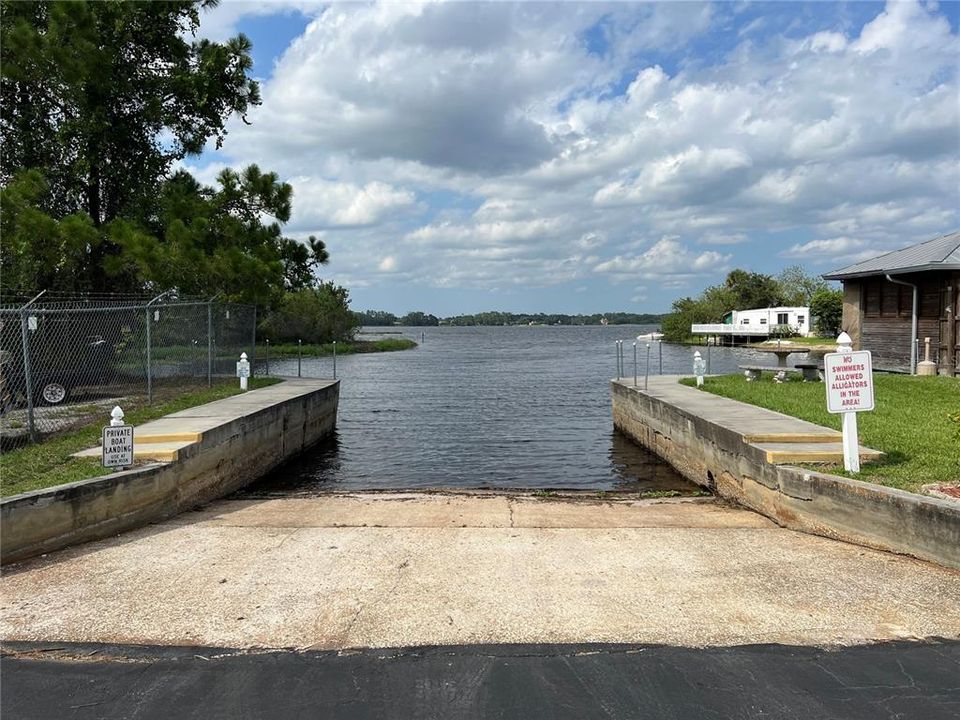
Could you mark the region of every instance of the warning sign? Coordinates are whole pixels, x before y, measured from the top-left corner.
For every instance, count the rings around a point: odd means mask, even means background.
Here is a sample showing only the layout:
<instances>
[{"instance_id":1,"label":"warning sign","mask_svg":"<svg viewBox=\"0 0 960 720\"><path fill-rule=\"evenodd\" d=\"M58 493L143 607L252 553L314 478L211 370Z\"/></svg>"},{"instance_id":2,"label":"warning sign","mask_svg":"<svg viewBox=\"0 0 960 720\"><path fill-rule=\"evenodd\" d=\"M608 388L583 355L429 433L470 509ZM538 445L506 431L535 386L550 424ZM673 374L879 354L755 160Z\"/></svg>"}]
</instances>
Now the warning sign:
<instances>
[{"instance_id":1,"label":"warning sign","mask_svg":"<svg viewBox=\"0 0 960 720\"><path fill-rule=\"evenodd\" d=\"M874 386L872 372L872 359L870 351L853 351L842 353L832 353L824 355L824 374L827 396L827 408L830 413L840 413L870 411L874 409Z\"/></svg>"},{"instance_id":2,"label":"warning sign","mask_svg":"<svg viewBox=\"0 0 960 720\"><path fill-rule=\"evenodd\" d=\"M133 465L134 457L133 425L121 425L104 427L102 433L102 463L104 467L124 467Z\"/></svg>"}]
</instances>

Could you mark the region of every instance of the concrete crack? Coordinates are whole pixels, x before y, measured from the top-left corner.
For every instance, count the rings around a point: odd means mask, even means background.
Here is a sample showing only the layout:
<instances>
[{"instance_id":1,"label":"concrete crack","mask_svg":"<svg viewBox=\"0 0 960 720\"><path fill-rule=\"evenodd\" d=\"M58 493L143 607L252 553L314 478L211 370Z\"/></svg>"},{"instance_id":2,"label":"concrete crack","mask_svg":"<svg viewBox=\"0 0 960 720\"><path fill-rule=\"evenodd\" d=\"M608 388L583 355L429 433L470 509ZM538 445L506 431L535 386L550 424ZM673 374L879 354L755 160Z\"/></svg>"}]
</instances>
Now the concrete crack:
<instances>
[{"instance_id":1,"label":"concrete crack","mask_svg":"<svg viewBox=\"0 0 960 720\"><path fill-rule=\"evenodd\" d=\"M512 500L508 500L508 506L510 517L510 526L511 528L515 527L514 522L514 504Z\"/></svg>"},{"instance_id":2,"label":"concrete crack","mask_svg":"<svg viewBox=\"0 0 960 720\"><path fill-rule=\"evenodd\" d=\"M411 558L407 556L397 567L397 575L391 587L386 591L385 596L392 597L399 586L403 576L403 572L409 565ZM367 603L361 601L358 606L346 629L344 631L342 635L345 640L349 637L353 629L367 605Z\"/></svg>"}]
</instances>

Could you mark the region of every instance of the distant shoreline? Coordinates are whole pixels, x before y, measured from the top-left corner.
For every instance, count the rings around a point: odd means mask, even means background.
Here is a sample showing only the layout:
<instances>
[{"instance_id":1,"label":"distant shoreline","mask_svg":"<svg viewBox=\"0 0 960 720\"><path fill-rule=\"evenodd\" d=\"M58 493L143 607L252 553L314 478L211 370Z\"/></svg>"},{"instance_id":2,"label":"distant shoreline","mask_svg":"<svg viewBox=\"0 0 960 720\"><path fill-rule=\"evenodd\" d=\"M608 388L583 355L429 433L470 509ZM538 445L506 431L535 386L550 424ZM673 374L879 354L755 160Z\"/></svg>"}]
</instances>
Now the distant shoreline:
<instances>
[{"instance_id":1,"label":"distant shoreline","mask_svg":"<svg viewBox=\"0 0 960 720\"><path fill-rule=\"evenodd\" d=\"M660 325L668 314L636 313L616 312L572 315L556 313L514 313L493 311L453 316L443 318L417 311L400 316L385 311L370 310L354 313L363 327L401 327L474 326L527 326L532 325L555 326L620 325Z\"/></svg>"}]
</instances>

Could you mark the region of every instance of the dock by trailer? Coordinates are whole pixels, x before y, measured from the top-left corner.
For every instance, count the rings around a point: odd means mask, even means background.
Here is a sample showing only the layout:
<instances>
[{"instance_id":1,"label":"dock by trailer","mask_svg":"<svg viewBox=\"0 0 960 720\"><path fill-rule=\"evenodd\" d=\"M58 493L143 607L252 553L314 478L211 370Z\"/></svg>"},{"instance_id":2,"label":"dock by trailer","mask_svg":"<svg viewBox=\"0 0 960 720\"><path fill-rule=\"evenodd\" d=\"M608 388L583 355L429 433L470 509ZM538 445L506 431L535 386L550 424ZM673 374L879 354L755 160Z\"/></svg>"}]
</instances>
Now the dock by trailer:
<instances>
[{"instance_id":1,"label":"dock by trailer","mask_svg":"<svg viewBox=\"0 0 960 720\"><path fill-rule=\"evenodd\" d=\"M715 339L717 344L735 344L739 341L766 338L781 331L806 337L812 335L812 326L809 307L793 306L779 306L727 312L721 323L697 324L691 325L691 335L704 335Z\"/></svg>"}]
</instances>

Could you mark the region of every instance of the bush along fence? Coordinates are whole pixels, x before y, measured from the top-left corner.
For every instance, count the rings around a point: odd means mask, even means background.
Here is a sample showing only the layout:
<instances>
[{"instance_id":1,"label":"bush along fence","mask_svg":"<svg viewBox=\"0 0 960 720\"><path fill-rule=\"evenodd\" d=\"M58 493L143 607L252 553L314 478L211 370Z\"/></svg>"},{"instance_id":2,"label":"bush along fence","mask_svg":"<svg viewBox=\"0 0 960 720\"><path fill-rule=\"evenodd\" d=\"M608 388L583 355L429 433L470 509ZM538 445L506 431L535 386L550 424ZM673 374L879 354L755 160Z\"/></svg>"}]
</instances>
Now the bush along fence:
<instances>
[{"instance_id":1,"label":"bush along fence","mask_svg":"<svg viewBox=\"0 0 960 720\"><path fill-rule=\"evenodd\" d=\"M104 417L118 400L152 403L156 395L178 393L185 384L210 385L218 374L235 374L235 363L241 352L255 353L256 307L220 302L215 298L198 300L173 297L169 294L137 299L53 299L42 294L26 302L0 305L0 435L6 448L87 423L94 417Z\"/></svg>"}]
</instances>

